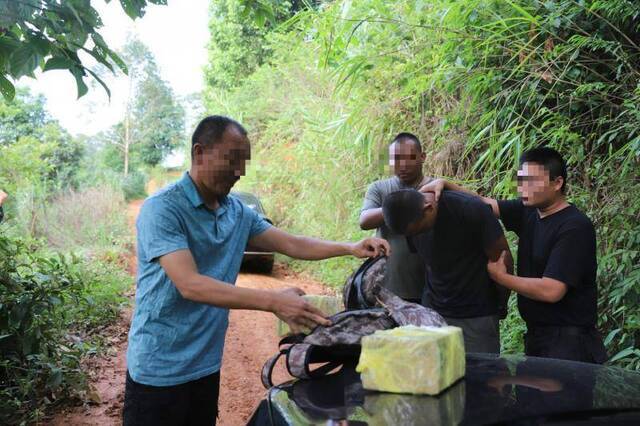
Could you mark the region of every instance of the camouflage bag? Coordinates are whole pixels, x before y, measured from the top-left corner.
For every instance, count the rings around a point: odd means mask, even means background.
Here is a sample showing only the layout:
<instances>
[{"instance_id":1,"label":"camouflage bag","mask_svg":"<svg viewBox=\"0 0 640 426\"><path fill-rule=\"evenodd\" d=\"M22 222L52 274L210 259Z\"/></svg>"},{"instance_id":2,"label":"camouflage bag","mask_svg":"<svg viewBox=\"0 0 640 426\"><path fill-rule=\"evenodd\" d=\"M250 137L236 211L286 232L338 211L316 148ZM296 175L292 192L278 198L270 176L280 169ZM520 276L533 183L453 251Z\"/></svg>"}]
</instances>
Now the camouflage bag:
<instances>
[{"instance_id":1,"label":"camouflage bag","mask_svg":"<svg viewBox=\"0 0 640 426\"><path fill-rule=\"evenodd\" d=\"M382 286L386 264L386 257L368 258L355 273L348 278L343 290L344 311L329 317L331 326L317 326L308 335L298 334L285 337L279 342L279 352L266 362L262 370L262 383L267 389L273 386L271 377L273 369L280 358L285 357L287 370L291 376L302 379L307 379L323 376L346 362L357 361L360 354L360 342L362 338L380 330L385 330L405 325L426 326L444 326L447 322L436 312L417 304L406 302ZM315 369L311 369L311 364L323 364Z\"/></svg>"}]
</instances>

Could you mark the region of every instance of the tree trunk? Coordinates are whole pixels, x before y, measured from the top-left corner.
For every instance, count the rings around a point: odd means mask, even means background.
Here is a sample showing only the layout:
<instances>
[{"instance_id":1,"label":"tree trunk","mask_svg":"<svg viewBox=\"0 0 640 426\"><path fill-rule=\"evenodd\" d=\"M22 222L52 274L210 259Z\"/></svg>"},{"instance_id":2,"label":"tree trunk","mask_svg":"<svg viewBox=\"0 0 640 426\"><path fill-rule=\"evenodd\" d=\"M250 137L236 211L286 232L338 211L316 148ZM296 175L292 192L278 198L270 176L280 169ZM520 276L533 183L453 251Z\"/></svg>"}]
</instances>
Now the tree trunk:
<instances>
[{"instance_id":1,"label":"tree trunk","mask_svg":"<svg viewBox=\"0 0 640 426\"><path fill-rule=\"evenodd\" d=\"M128 177L129 161L130 134L129 117L129 112L127 109L127 115L125 118L125 129L124 152L124 177Z\"/></svg>"}]
</instances>

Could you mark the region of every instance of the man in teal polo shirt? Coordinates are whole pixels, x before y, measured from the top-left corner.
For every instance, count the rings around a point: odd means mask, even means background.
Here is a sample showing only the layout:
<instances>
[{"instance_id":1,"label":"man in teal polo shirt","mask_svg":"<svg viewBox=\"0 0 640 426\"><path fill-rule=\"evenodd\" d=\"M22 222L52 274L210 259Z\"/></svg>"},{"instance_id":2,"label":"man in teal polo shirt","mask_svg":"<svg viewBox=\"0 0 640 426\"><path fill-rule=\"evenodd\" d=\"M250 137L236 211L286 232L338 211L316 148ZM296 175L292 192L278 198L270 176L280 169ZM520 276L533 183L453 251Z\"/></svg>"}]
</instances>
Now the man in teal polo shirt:
<instances>
[{"instance_id":1,"label":"man in teal polo shirt","mask_svg":"<svg viewBox=\"0 0 640 426\"><path fill-rule=\"evenodd\" d=\"M250 157L250 146L246 132L240 124L226 117L210 116L201 121L192 136L192 167L180 180L148 198L143 205L137 221L138 255L138 271L135 309L129 334L124 414L124 425L210 425L216 423L220 370L229 309L248 309L272 312L295 328L329 323L324 315L301 298L302 291L294 288L278 292L234 287L246 244L269 251L275 251L299 259L313 260L346 255L368 257L390 252L387 242L376 238L365 239L356 244L331 242L289 234L272 226L251 209L229 194L231 188L245 172L245 163Z\"/></svg>"}]
</instances>

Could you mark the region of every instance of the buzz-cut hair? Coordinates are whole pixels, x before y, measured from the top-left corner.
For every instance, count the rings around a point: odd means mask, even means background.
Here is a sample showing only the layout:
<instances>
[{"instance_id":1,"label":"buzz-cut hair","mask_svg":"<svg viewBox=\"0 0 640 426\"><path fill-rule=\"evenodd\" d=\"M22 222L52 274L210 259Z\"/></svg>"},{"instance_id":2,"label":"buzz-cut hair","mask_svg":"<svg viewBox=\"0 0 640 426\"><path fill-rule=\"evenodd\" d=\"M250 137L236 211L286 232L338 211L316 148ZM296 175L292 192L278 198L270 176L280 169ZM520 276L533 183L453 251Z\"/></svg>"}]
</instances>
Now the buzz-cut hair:
<instances>
[{"instance_id":1,"label":"buzz-cut hair","mask_svg":"<svg viewBox=\"0 0 640 426\"><path fill-rule=\"evenodd\" d=\"M422 152L422 148L421 143L417 136L411 133L406 132L402 132L398 134L397 134L392 141L391 144L396 143L400 143L411 142L415 144L418 149L419 152Z\"/></svg>"},{"instance_id":2,"label":"buzz-cut hair","mask_svg":"<svg viewBox=\"0 0 640 426\"><path fill-rule=\"evenodd\" d=\"M551 180L561 177L563 178L563 184L561 188L562 193L566 191L567 171L566 163L561 154L556 150L552 148L543 146L529 150L523 153L520 158L520 166L527 162L532 162L541 165L549 172L549 176Z\"/></svg>"},{"instance_id":3,"label":"buzz-cut hair","mask_svg":"<svg viewBox=\"0 0 640 426\"><path fill-rule=\"evenodd\" d=\"M402 235L406 234L408 226L421 218L423 214L424 202L424 195L420 192L414 189L403 189L391 193L386 196L383 202L383 215L385 223L393 233Z\"/></svg>"}]
</instances>

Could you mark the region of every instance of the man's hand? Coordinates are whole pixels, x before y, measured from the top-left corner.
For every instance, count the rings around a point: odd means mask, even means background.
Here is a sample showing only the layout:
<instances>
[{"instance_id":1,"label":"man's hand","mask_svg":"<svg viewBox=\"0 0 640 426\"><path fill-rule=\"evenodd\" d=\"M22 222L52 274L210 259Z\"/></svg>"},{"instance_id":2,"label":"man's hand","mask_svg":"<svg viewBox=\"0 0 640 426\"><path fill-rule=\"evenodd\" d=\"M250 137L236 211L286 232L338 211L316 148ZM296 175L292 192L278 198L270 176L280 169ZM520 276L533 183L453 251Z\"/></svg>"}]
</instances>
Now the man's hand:
<instances>
[{"instance_id":1,"label":"man's hand","mask_svg":"<svg viewBox=\"0 0 640 426\"><path fill-rule=\"evenodd\" d=\"M8 194L1 190L0 191L0 206L2 205L4 201L8 198Z\"/></svg>"},{"instance_id":2,"label":"man's hand","mask_svg":"<svg viewBox=\"0 0 640 426\"><path fill-rule=\"evenodd\" d=\"M490 276L493 281L498 282L499 278L498 277L507 273L507 266L505 260L507 253L506 251L503 251L498 259L494 262L489 259L487 266L487 270Z\"/></svg>"},{"instance_id":3,"label":"man's hand","mask_svg":"<svg viewBox=\"0 0 640 426\"><path fill-rule=\"evenodd\" d=\"M434 193L436 202L439 201L442 192L445 188L445 183L446 183L444 179L435 179L424 185L418 189L420 192L425 193L430 192Z\"/></svg>"},{"instance_id":4,"label":"man's hand","mask_svg":"<svg viewBox=\"0 0 640 426\"><path fill-rule=\"evenodd\" d=\"M361 258L370 257L376 257L382 255L390 256L391 250L389 244L386 240L379 238L375 238L373 237L364 239L356 243L351 246L351 255Z\"/></svg>"},{"instance_id":5,"label":"man's hand","mask_svg":"<svg viewBox=\"0 0 640 426\"><path fill-rule=\"evenodd\" d=\"M331 323L323 313L301 297L304 293L301 289L293 287L278 292L272 311L275 315L289 325L293 333L298 333L305 327L312 329L317 325L329 326Z\"/></svg>"}]
</instances>

